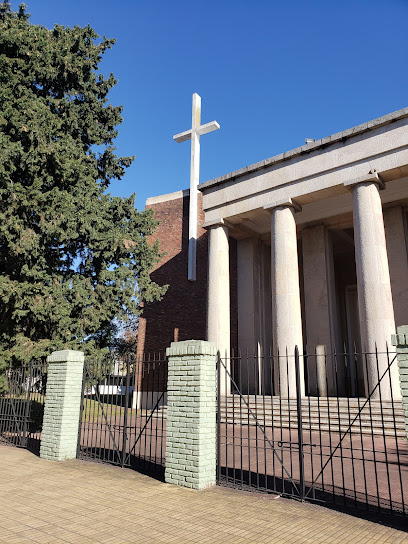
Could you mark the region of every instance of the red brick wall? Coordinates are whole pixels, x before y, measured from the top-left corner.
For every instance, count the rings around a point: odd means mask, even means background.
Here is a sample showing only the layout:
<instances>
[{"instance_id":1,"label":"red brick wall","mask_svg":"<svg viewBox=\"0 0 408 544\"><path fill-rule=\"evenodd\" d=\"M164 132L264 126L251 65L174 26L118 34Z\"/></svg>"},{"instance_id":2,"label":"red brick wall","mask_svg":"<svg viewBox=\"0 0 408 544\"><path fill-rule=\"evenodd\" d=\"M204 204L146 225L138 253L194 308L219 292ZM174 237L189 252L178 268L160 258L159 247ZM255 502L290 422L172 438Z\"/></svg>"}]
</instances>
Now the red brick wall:
<instances>
[{"instance_id":1,"label":"red brick wall","mask_svg":"<svg viewBox=\"0 0 408 544\"><path fill-rule=\"evenodd\" d=\"M166 349L174 341L191 340L206 340L207 318L208 237L206 230L200 226L204 221L204 213L202 209L202 196L199 192L198 200L197 280L191 283L187 278L188 254L188 226L189 200L188 196L151 205L154 211L155 218L161 222L152 238L152 242L158 239L161 253L167 253L151 274L152 279L160 285L168 284L169 288L161 301L145 304L139 323L137 352L140 360L162 359ZM234 351L237 347L237 249L236 240L230 238L230 284L231 306L231 346ZM167 376L165 371L161 371L155 379L150 381L139 371L138 390L164 390Z\"/></svg>"},{"instance_id":2,"label":"red brick wall","mask_svg":"<svg viewBox=\"0 0 408 544\"><path fill-rule=\"evenodd\" d=\"M187 280L188 252L188 227L189 197L187 196L147 206L153 208L155 218L161 222L152 238L159 240L161 253L167 253L151 274L152 280L161 285L168 284L169 288L161 301L152 303L146 303L139 323L138 342L138 354L162 351L169 347L172 341L179 341L193 339L206 340L207 263L208 259L207 232L200 226L204 221L204 213L202 209L202 196L199 192L198 199L199 208L198 217L197 269L197 280L193 282Z\"/></svg>"}]
</instances>

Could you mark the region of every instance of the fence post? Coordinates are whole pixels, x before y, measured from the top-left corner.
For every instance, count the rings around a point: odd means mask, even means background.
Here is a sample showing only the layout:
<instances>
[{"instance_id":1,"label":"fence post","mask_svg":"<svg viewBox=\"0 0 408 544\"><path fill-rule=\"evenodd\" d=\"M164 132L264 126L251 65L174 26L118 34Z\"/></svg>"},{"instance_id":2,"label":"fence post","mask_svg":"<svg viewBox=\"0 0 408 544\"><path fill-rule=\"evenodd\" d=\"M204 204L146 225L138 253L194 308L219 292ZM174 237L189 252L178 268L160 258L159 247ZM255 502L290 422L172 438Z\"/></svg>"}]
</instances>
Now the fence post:
<instances>
[{"instance_id":1,"label":"fence post","mask_svg":"<svg viewBox=\"0 0 408 544\"><path fill-rule=\"evenodd\" d=\"M398 364L402 400L404 412L406 432L408 440L408 325L407 325L397 327L397 334L392 336L392 343L396 348Z\"/></svg>"},{"instance_id":2,"label":"fence post","mask_svg":"<svg viewBox=\"0 0 408 544\"><path fill-rule=\"evenodd\" d=\"M168 362L168 390L166 444L166 463L165 478L166 482L195 489L202 489L215 485L216 481L216 359L217 349L213 343L205 341L190 340L181 342L173 342L167 350Z\"/></svg>"},{"instance_id":3,"label":"fence post","mask_svg":"<svg viewBox=\"0 0 408 544\"><path fill-rule=\"evenodd\" d=\"M77 453L78 429L81 405L81 397L84 357L83 352L77 351L65 350L53 352L47 359L48 364L48 371L40 454L42 458L58 461L75 458Z\"/></svg>"},{"instance_id":4,"label":"fence post","mask_svg":"<svg viewBox=\"0 0 408 544\"><path fill-rule=\"evenodd\" d=\"M300 497L302 501L305 499L305 481L304 458L303 430L302 409L302 393L301 382L302 378L299 357L299 350L297 344L295 347L295 360L296 382L297 408L298 448L299 459ZM290 406L288 403L289 409L290 411Z\"/></svg>"}]
</instances>

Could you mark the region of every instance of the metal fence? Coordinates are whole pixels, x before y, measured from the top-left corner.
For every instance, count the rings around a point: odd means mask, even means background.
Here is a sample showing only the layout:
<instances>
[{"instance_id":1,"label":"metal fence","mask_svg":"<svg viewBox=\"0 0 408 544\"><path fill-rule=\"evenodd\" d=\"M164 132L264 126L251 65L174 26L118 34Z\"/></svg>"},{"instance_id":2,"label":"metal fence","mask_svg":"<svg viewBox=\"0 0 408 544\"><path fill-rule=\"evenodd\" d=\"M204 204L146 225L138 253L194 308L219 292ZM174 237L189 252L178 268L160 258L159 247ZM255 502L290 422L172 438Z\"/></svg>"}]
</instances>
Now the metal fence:
<instances>
[{"instance_id":1,"label":"metal fence","mask_svg":"<svg viewBox=\"0 0 408 544\"><path fill-rule=\"evenodd\" d=\"M158 353L138 358L130 354L119 358L108 357L101 360L85 360L82 396L82 412L80 424L78 447L78 457L132 468L160 477L164 476L166 418L167 386L167 359L163 353Z\"/></svg>"},{"instance_id":2,"label":"metal fence","mask_svg":"<svg viewBox=\"0 0 408 544\"><path fill-rule=\"evenodd\" d=\"M33 361L18 368L7 367L0 375L0 443L22 447L39 454L44 409L45 391L47 376L47 363L40 361Z\"/></svg>"},{"instance_id":3,"label":"metal fence","mask_svg":"<svg viewBox=\"0 0 408 544\"><path fill-rule=\"evenodd\" d=\"M406 516L408 508L408 450L402 403L392 382L397 365L395 353L326 354L300 355L297 349L282 356L254 354L236 354L218 361L218 480L220 484L278 494L323 503ZM295 376L295 395L289 388L290 375ZM363 396L362 387L369 388L369 392ZM378 375L373 384L373 367ZM355 367L350 369L351 358Z\"/></svg>"}]
</instances>

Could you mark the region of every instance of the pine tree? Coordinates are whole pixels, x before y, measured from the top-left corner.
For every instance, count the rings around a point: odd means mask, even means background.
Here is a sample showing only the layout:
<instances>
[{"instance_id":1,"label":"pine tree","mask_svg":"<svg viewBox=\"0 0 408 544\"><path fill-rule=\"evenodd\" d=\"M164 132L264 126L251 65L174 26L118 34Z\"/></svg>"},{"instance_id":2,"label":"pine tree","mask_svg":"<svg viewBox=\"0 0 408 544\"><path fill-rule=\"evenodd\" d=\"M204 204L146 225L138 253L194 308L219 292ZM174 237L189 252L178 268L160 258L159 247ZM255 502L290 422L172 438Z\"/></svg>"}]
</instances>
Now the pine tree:
<instances>
[{"instance_id":1,"label":"pine tree","mask_svg":"<svg viewBox=\"0 0 408 544\"><path fill-rule=\"evenodd\" d=\"M150 281L149 272L158 259L158 245L149 245L147 238L154 230L156 223L150 211L137 212L134 206L134 195L128 198L113 197L107 191L111 180L122 177L133 158L116 156L114 143L123 108L108 103L108 93L116 83L114 76L105 77L97 71L103 55L114 43L114 39L100 38L90 26L69 28L57 25L52 30L30 23L24 4L14 13L6 0L0 7L0 361L17 364L32 357L39 357L58 349L82 349L88 352L107 346L114 332L114 321L138 315L140 297L147 301L160 299L166 289Z\"/></svg>"}]
</instances>

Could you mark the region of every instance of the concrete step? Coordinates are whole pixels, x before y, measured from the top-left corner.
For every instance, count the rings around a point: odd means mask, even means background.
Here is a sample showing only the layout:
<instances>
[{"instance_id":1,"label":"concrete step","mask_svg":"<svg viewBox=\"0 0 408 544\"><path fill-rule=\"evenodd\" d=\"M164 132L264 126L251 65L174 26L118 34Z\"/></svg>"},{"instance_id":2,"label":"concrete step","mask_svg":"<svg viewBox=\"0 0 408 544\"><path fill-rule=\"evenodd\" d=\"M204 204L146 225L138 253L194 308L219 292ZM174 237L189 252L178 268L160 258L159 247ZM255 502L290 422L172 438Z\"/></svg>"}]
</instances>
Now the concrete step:
<instances>
[{"instance_id":1,"label":"concrete step","mask_svg":"<svg viewBox=\"0 0 408 544\"><path fill-rule=\"evenodd\" d=\"M377 436L391 436L406 437L404 413L401 401L387 401L371 400L367 403L365 398L358 399L314 397L307 397L302 400L302 425L305 430L340 432L347 432L351 423L354 421L350 430L353 434L373 434ZM262 426L280 428L297 428L297 403L295 399L280 399L279 397L247 395L231 395L220 399L221 411L221 421L230 424L256 426L255 416Z\"/></svg>"},{"instance_id":2,"label":"concrete step","mask_svg":"<svg viewBox=\"0 0 408 544\"><path fill-rule=\"evenodd\" d=\"M306 397L302 401L302 424L305 431L316 431L338 433L344 433L349 430L349 426L358 415L356 420L351 427L351 433L358 434L393 437L406 438L404 413L401 401L385 401L381 403L377 400L372 400L364 405L367 399L327 398ZM220 399L221 417L221 423L225 423L246 426L256 426L256 418L261 426L288 429L297 429L297 404L295 399L280 399L279 397L247 395L240 399L240 395L230 395ZM156 413L157 417L166 417L167 407L163 406ZM254 414L249 413L248 406Z\"/></svg>"},{"instance_id":3,"label":"concrete step","mask_svg":"<svg viewBox=\"0 0 408 544\"><path fill-rule=\"evenodd\" d=\"M338 406L334 405L325 406L323 405L312 405L302 404L302 413L320 413L324 414L347 413L388 414L402 415L404 412L402 407L382 407L378 405L368 405L359 407L343 405ZM250 410L263 410L271 412L297 412L297 406L259 404L253 403L234 403L230 402L226 404L221 402L221 409L236 410L242 409L247 410L249 405Z\"/></svg>"},{"instance_id":4,"label":"concrete step","mask_svg":"<svg viewBox=\"0 0 408 544\"><path fill-rule=\"evenodd\" d=\"M403 417L379 417L373 418L361 416L349 418L347 415L334 415L330 417L315 416L303 413L302 416L302 421L306 422L310 421L316 424L327 422L329 421L337 424L339 422L342 424L365 425L374 424L378 426L382 425L386 426L393 425L394 421L396 425L400 425L404 426L405 422ZM242 420L244 422L250 419L256 418L260 421L273 421L277 423L284 422L297 423L297 414L290 414L265 414L258 411L258 413L239 412L225 411L221 410L221 416L230 419Z\"/></svg>"},{"instance_id":5,"label":"concrete step","mask_svg":"<svg viewBox=\"0 0 408 544\"><path fill-rule=\"evenodd\" d=\"M302 409L302 417L305 418L305 417L318 419L343 419L352 421L355 417L359 420L376 420L380 421L385 420L403 419L404 415L403 412L381 412L360 411L350 412L345 410L337 411L310 411L306 409ZM258 417L271 417L275 418L286 417L297 418L297 411L295 410L278 409L274 410L264 409L259 407L255 408L249 408L244 406L238 407L225 407L221 407L221 413L233 414L241 414L244 416L251 413Z\"/></svg>"},{"instance_id":6,"label":"concrete step","mask_svg":"<svg viewBox=\"0 0 408 544\"><path fill-rule=\"evenodd\" d=\"M330 424L337 424L348 425L353 424L353 426L367 426L372 425L380 427L385 426L384 427L396 425L404 428L405 424L404 418L400 417L392 418L393 417L375 418L364 417L350 418L346 416L322 417L317 416L313 417L308 414L302 414L302 422L311 422L317 425L320 424L327 424L330 420ZM222 418L226 417L230 420L242 421L244 423L255 417L260 422L268 422L272 421L276 424L282 423L289 424L297 424L297 416L293 415L289 416L288 414L280 415L275 415L259 413L248 414L248 412L237 413L221 411Z\"/></svg>"},{"instance_id":7,"label":"concrete step","mask_svg":"<svg viewBox=\"0 0 408 544\"><path fill-rule=\"evenodd\" d=\"M342 406L361 407L366 403L366 405L377 406L382 405L383 407L390 408L394 405L395 409L402 407L402 400L397 400L393 402L388 400L380 402L379 400L373 399L368 400L365 398L346 398L342 397L338 398L334 397L305 397L301 399L302 405L336 406L338 405ZM241 395L235 394L221 397L221 403L234 403L240 402L275 405L297 405L297 399L286 399L275 396L249 395Z\"/></svg>"},{"instance_id":8,"label":"concrete step","mask_svg":"<svg viewBox=\"0 0 408 544\"><path fill-rule=\"evenodd\" d=\"M321 423L320 425L303 422L303 431L313 431L325 433L338 434L350 433L354 435L364 435L382 437L396 437L402 439L406 438L407 434L405 428L399 425L392 429L372 426L364 426L356 428L353 425L350 430L349 427L345 425L340 425L340 429L337 424L329 424L331 425ZM272 422L266 422L265 425L263 421L259 422L262 428L279 428L295 430L297 429L297 424L291 423L291 425L283 423L282 426L276 422L276 424L272 424ZM237 420L226 419L229 425L236 425L238 424ZM253 421L249 423L249 427L257 425L254 419ZM248 427L248 423L243 423L242 428ZM221 419L221 423L225 423L225 419Z\"/></svg>"},{"instance_id":9,"label":"concrete step","mask_svg":"<svg viewBox=\"0 0 408 544\"><path fill-rule=\"evenodd\" d=\"M302 402L302 412L313 414L330 414L331 417L337 413L355 415L359 413L374 417L375 415L400 416L404 414L402 402L388 403L381 403L378 401L372 401L366 404L353 402L348 403L343 401L318 402L313 400L309 402L305 401ZM253 411L265 411L265 413L296 413L297 409L296 403L286 401L278 402L268 399L257 401L250 399L233 400L229 398L227 400L221 399L221 410L242 410L247 411L248 407Z\"/></svg>"}]
</instances>

